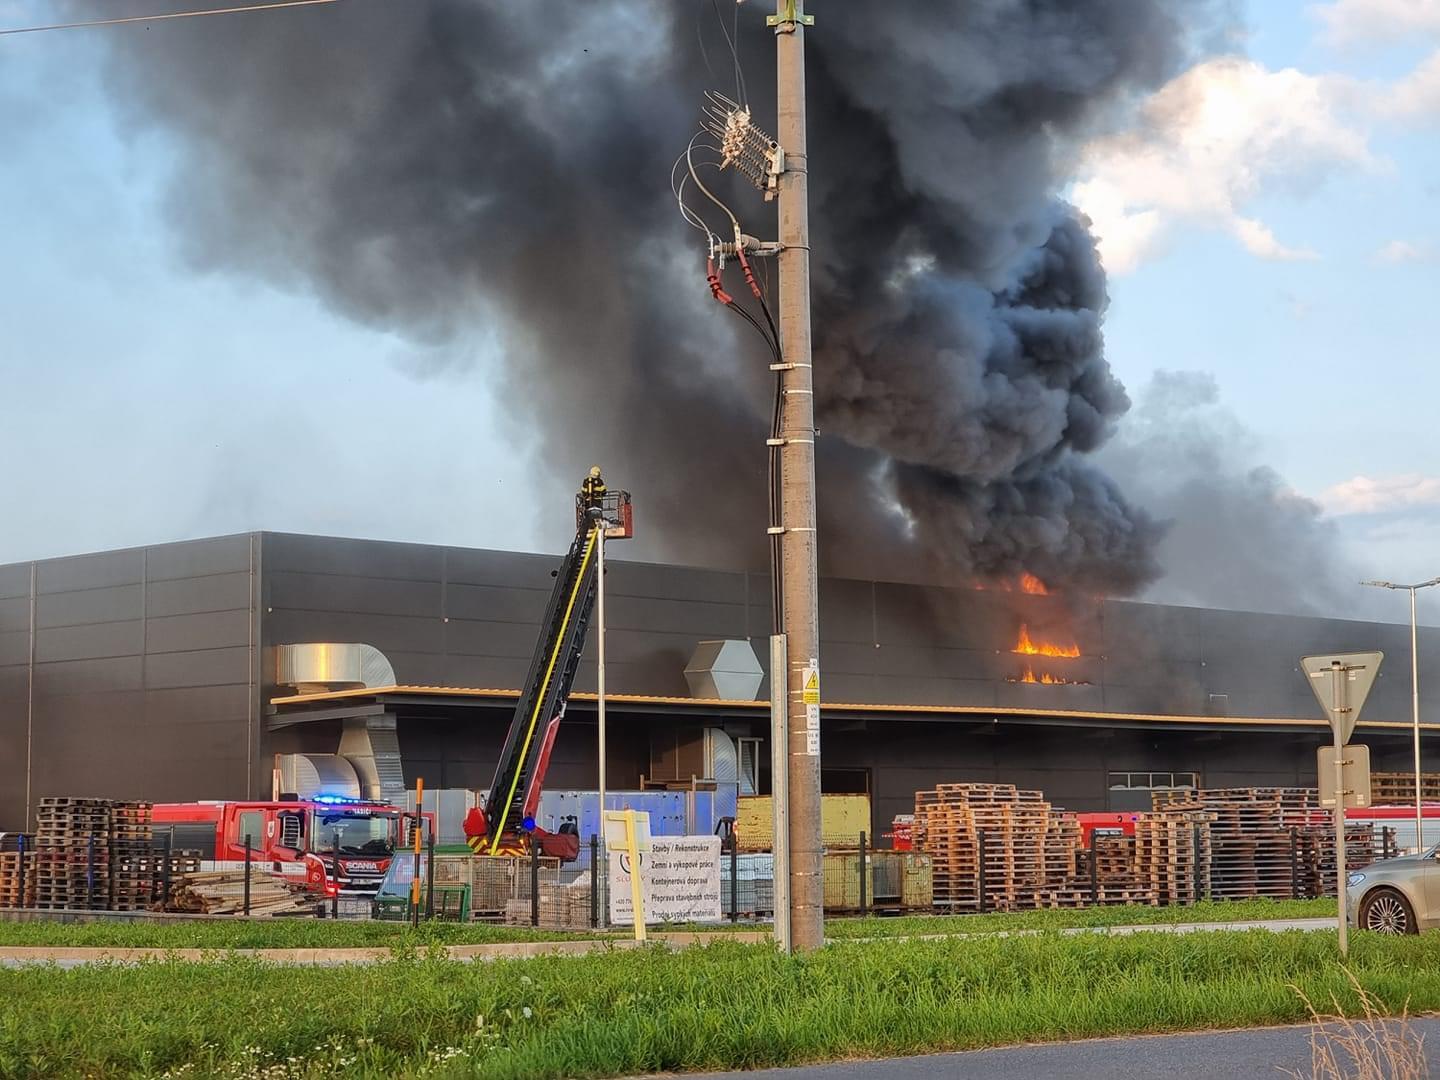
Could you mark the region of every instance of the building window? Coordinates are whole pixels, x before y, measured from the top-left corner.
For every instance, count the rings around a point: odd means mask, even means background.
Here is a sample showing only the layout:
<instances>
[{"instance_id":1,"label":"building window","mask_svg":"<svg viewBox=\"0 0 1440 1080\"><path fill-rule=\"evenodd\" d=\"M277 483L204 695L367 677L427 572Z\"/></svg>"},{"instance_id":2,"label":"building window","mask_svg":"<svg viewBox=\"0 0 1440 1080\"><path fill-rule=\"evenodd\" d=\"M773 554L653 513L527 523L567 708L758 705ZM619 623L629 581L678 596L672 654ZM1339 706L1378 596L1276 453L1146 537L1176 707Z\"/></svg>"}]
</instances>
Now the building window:
<instances>
[{"instance_id":1,"label":"building window","mask_svg":"<svg viewBox=\"0 0 1440 1080\"><path fill-rule=\"evenodd\" d=\"M1194 772L1145 772L1110 772L1109 777L1109 788L1113 791L1143 791L1189 789L1198 787L1198 774Z\"/></svg>"}]
</instances>

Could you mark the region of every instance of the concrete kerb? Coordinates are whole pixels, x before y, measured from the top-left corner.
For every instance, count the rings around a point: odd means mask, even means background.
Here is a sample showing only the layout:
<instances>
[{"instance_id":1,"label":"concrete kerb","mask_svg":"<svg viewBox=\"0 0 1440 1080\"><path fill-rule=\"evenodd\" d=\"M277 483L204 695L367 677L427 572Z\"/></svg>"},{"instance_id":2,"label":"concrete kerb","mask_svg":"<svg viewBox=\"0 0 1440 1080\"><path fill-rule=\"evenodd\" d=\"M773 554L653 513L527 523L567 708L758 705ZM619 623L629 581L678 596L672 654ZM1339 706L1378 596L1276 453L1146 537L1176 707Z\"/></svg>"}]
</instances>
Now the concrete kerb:
<instances>
[{"instance_id":1,"label":"concrete kerb","mask_svg":"<svg viewBox=\"0 0 1440 1080\"><path fill-rule=\"evenodd\" d=\"M169 960L201 962L224 956L242 956L290 966L331 966L382 962L394 954L387 947L335 948L170 948L12 946L0 948L0 966L59 964L63 966L106 962L124 964ZM509 942L440 946L447 958L471 962L544 956L573 956L605 951L635 949L643 944L632 939L611 938L562 941ZM772 940L769 931L711 933L695 932L650 934L650 941L674 950L723 941L757 943Z\"/></svg>"}]
</instances>

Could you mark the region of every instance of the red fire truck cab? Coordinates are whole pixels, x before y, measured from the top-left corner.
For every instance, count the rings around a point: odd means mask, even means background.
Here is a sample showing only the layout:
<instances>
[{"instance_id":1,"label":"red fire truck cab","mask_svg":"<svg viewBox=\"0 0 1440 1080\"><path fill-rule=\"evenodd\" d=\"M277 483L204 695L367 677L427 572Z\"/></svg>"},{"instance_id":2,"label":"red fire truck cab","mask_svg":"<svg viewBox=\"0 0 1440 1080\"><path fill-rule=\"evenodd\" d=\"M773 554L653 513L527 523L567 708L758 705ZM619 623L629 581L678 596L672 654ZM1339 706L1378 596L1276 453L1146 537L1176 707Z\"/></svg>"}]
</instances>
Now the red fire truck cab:
<instances>
[{"instance_id":1,"label":"red fire truck cab","mask_svg":"<svg viewBox=\"0 0 1440 1080\"><path fill-rule=\"evenodd\" d=\"M174 850L198 850L206 862L243 864L248 836L252 863L268 863L272 872L328 896L338 893L343 897L372 898L378 890L397 848L405 845L414 816L386 803L324 795L297 801L209 801L154 805L153 818L156 839L163 841L168 836Z\"/></svg>"}]
</instances>

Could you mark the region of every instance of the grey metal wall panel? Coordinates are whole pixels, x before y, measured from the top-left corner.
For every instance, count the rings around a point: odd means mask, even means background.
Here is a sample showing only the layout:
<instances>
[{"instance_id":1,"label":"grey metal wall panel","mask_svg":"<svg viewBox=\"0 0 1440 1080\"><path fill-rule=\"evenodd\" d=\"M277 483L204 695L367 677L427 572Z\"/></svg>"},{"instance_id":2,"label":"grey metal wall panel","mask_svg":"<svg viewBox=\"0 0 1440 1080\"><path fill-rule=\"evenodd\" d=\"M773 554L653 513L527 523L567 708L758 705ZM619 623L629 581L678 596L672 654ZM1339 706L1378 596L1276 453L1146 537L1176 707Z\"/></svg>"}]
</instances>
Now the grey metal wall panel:
<instances>
[{"instance_id":1,"label":"grey metal wall panel","mask_svg":"<svg viewBox=\"0 0 1440 1080\"><path fill-rule=\"evenodd\" d=\"M747 597L745 575L741 573L628 562L624 560L623 545L607 545L607 574L609 595L664 600L678 600L690 604L744 605Z\"/></svg>"},{"instance_id":2,"label":"grey metal wall panel","mask_svg":"<svg viewBox=\"0 0 1440 1080\"><path fill-rule=\"evenodd\" d=\"M31 583L31 570L30 563L0 564L0 601L15 598L29 598Z\"/></svg>"},{"instance_id":3,"label":"grey metal wall panel","mask_svg":"<svg viewBox=\"0 0 1440 1080\"><path fill-rule=\"evenodd\" d=\"M398 616L437 617L441 611L441 582L374 578L335 573L298 573L272 570L265 575L267 603L275 607L322 612L360 613Z\"/></svg>"},{"instance_id":4,"label":"grey metal wall panel","mask_svg":"<svg viewBox=\"0 0 1440 1080\"><path fill-rule=\"evenodd\" d=\"M249 573L238 573L207 575L193 578L151 581L147 584L145 599L146 614L150 617L161 617L223 611L249 609L252 583Z\"/></svg>"},{"instance_id":5,"label":"grey metal wall panel","mask_svg":"<svg viewBox=\"0 0 1440 1080\"><path fill-rule=\"evenodd\" d=\"M442 578L445 549L433 546L277 533L263 533L263 561L266 575L289 572L439 582Z\"/></svg>"},{"instance_id":6,"label":"grey metal wall panel","mask_svg":"<svg viewBox=\"0 0 1440 1080\"><path fill-rule=\"evenodd\" d=\"M266 615L266 628L272 644L314 642L362 642L378 648L395 662L392 653L415 652L441 654L444 638L445 625L440 617L422 618L348 612L310 612L284 608L276 603Z\"/></svg>"},{"instance_id":7,"label":"grey metal wall panel","mask_svg":"<svg viewBox=\"0 0 1440 1080\"><path fill-rule=\"evenodd\" d=\"M28 753L27 729L28 723L29 663L23 666L17 665L0 666L0 829L19 829L25 825L26 772Z\"/></svg>"},{"instance_id":8,"label":"grey metal wall panel","mask_svg":"<svg viewBox=\"0 0 1440 1080\"><path fill-rule=\"evenodd\" d=\"M28 632L30 616L30 599L28 593L19 597L0 599L0 632L17 631L24 631Z\"/></svg>"},{"instance_id":9,"label":"grey metal wall panel","mask_svg":"<svg viewBox=\"0 0 1440 1080\"><path fill-rule=\"evenodd\" d=\"M105 588L138 583L143 580L144 548L122 550L40 561L37 565L37 589L40 594Z\"/></svg>"},{"instance_id":10,"label":"grey metal wall panel","mask_svg":"<svg viewBox=\"0 0 1440 1080\"><path fill-rule=\"evenodd\" d=\"M143 658L137 655L131 657L39 663L35 665L35 692L37 700L81 694L112 693L141 690L143 686ZM36 710L43 716L46 709L43 702Z\"/></svg>"},{"instance_id":11,"label":"grey metal wall panel","mask_svg":"<svg viewBox=\"0 0 1440 1080\"><path fill-rule=\"evenodd\" d=\"M144 643L144 624L140 619L118 622L101 622L36 630L35 657L38 663L65 660L98 659L141 655Z\"/></svg>"},{"instance_id":12,"label":"grey metal wall panel","mask_svg":"<svg viewBox=\"0 0 1440 1080\"><path fill-rule=\"evenodd\" d=\"M0 666L11 665L28 665L30 649L30 633L26 630L0 632Z\"/></svg>"},{"instance_id":13,"label":"grey metal wall panel","mask_svg":"<svg viewBox=\"0 0 1440 1080\"><path fill-rule=\"evenodd\" d=\"M36 601L36 625L44 628L141 619L144 615L144 587L139 584L38 595Z\"/></svg>"},{"instance_id":14,"label":"grey metal wall panel","mask_svg":"<svg viewBox=\"0 0 1440 1080\"><path fill-rule=\"evenodd\" d=\"M488 622L537 624L543 616L550 589L524 588L500 585L472 585L451 583L446 584L444 615L452 620L478 620Z\"/></svg>"},{"instance_id":15,"label":"grey metal wall panel","mask_svg":"<svg viewBox=\"0 0 1440 1080\"><path fill-rule=\"evenodd\" d=\"M234 647L248 648L251 636L251 623L249 610L234 610L162 617L149 617L145 622L144 648L147 653L179 652Z\"/></svg>"},{"instance_id":16,"label":"grey metal wall panel","mask_svg":"<svg viewBox=\"0 0 1440 1080\"><path fill-rule=\"evenodd\" d=\"M145 658L145 688L150 689L235 685L246 685L250 678L250 666L251 654L249 648L224 648L174 653L150 653Z\"/></svg>"},{"instance_id":17,"label":"grey metal wall panel","mask_svg":"<svg viewBox=\"0 0 1440 1080\"><path fill-rule=\"evenodd\" d=\"M449 584L474 584L484 586L506 585L522 589L537 589L548 593L553 583L551 572L559 566L563 555L532 554L448 547L443 549L444 580Z\"/></svg>"},{"instance_id":18,"label":"grey metal wall panel","mask_svg":"<svg viewBox=\"0 0 1440 1080\"><path fill-rule=\"evenodd\" d=\"M161 545L146 549L145 570L146 579L151 582L176 579L180 580L209 577L231 573L248 573L250 566L250 551L251 539L248 533L223 537Z\"/></svg>"},{"instance_id":19,"label":"grey metal wall panel","mask_svg":"<svg viewBox=\"0 0 1440 1080\"><path fill-rule=\"evenodd\" d=\"M696 640L743 637L747 631L743 606L734 604L688 603L684 601L638 597L607 592L607 625L615 629L688 634Z\"/></svg>"}]
</instances>

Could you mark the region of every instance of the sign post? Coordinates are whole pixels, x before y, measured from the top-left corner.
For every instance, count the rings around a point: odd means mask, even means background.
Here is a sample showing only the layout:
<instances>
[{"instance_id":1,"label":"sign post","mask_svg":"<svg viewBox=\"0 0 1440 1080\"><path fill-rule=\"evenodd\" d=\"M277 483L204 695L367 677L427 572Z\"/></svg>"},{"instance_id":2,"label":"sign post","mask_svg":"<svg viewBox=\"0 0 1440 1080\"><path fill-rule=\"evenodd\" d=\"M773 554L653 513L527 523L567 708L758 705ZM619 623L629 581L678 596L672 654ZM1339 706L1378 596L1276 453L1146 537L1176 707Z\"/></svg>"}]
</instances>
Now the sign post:
<instances>
[{"instance_id":1,"label":"sign post","mask_svg":"<svg viewBox=\"0 0 1440 1080\"><path fill-rule=\"evenodd\" d=\"M1334 735L1333 759L1335 844L1339 950L1343 959L1348 955L1346 844L1345 839L1345 808L1348 800L1345 780L1346 744L1356 724L1362 706L1377 676L1383 652L1361 653L1302 657L1301 665L1317 701L1325 711Z\"/></svg>"},{"instance_id":2,"label":"sign post","mask_svg":"<svg viewBox=\"0 0 1440 1080\"><path fill-rule=\"evenodd\" d=\"M641 853L650 849L651 841L648 813L627 809L620 811L605 811L603 817L607 852L619 849L628 860L630 871L632 909L634 916L634 936L637 941L647 941L641 874ZM592 873L592 888L596 887Z\"/></svg>"}]
</instances>

